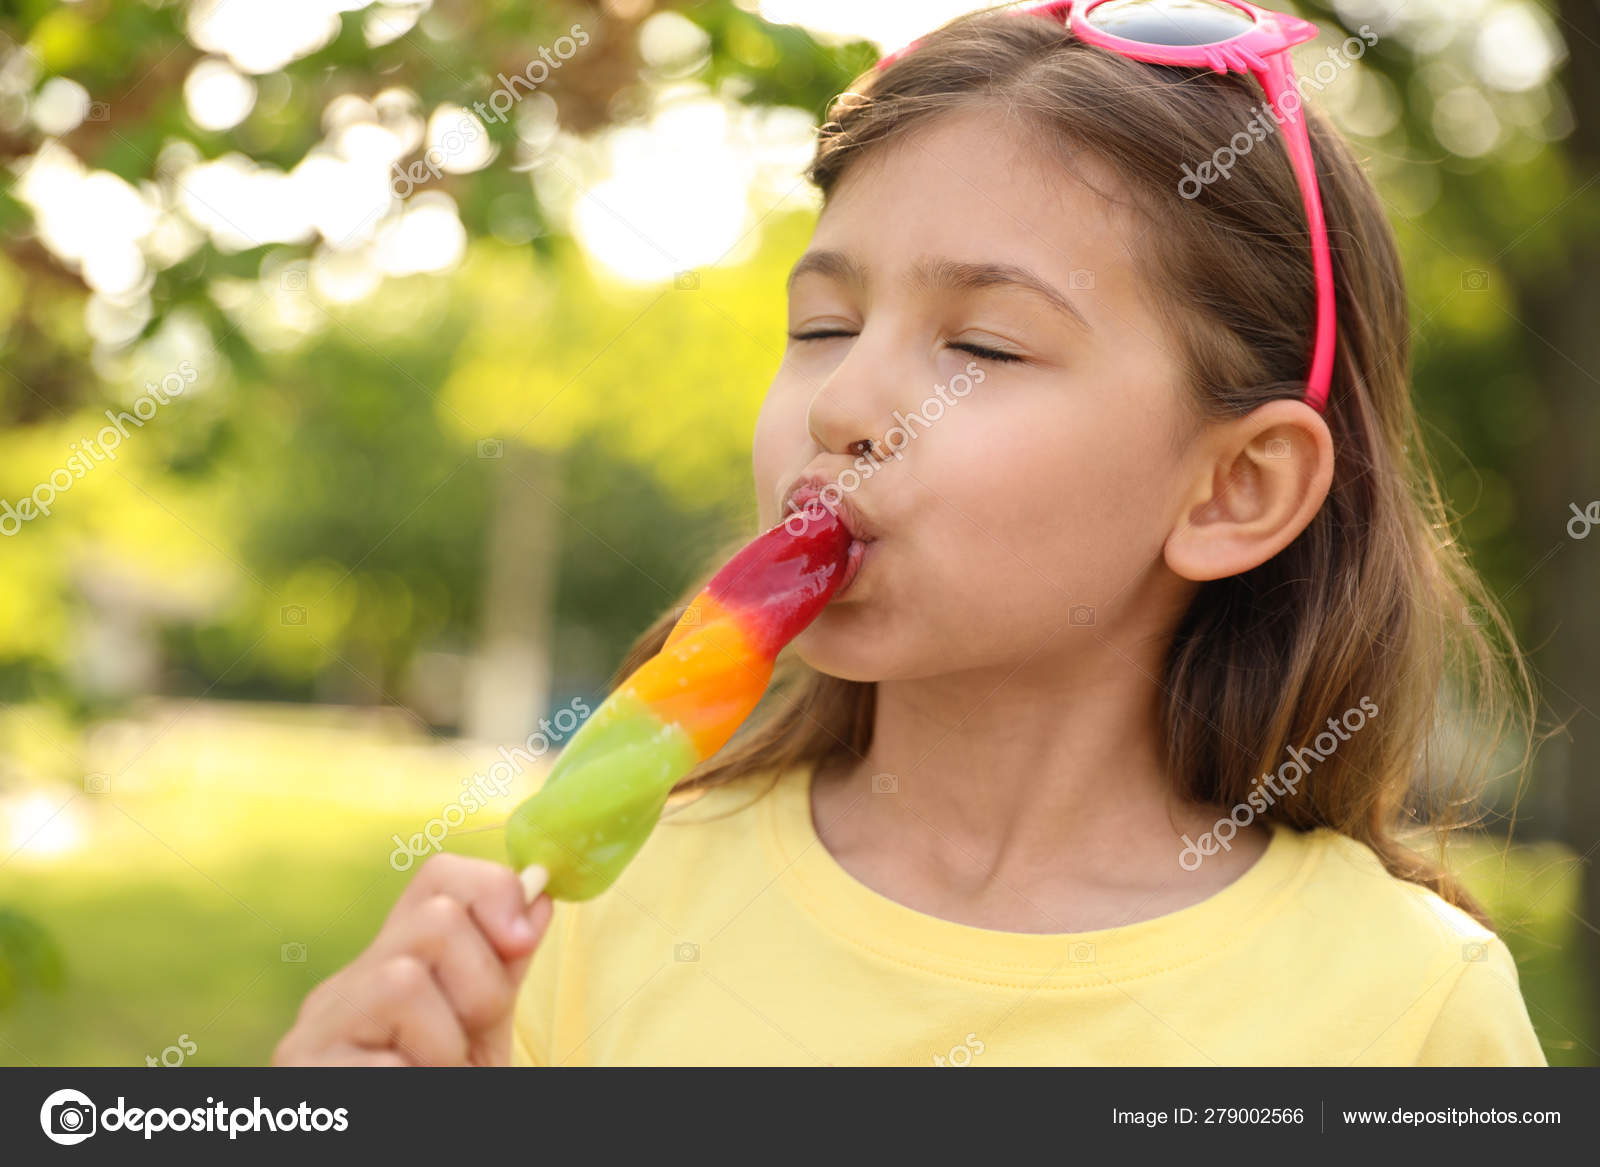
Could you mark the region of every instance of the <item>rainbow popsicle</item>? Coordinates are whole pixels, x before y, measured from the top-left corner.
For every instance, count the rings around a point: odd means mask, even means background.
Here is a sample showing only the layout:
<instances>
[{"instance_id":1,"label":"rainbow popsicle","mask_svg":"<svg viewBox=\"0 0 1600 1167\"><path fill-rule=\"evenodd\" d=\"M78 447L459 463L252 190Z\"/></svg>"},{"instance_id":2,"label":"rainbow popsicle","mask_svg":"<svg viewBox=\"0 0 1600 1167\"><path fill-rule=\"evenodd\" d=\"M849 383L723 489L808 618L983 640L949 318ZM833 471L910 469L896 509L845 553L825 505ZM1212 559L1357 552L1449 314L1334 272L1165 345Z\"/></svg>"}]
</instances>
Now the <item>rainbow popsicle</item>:
<instances>
[{"instance_id":1,"label":"rainbow popsicle","mask_svg":"<svg viewBox=\"0 0 1600 1167\"><path fill-rule=\"evenodd\" d=\"M846 576L852 535L833 513L816 502L751 541L723 566L685 610L658 654L634 671L601 705L564 748L543 787L516 809L507 825L508 851L518 870L537 863L550 873L546 891L557 900L587 900L606 890L641 847L658 820L672 787L691 769L721 748L754 708L769 683L778 652L818 615Z\"/></svg>"}]
</instances>

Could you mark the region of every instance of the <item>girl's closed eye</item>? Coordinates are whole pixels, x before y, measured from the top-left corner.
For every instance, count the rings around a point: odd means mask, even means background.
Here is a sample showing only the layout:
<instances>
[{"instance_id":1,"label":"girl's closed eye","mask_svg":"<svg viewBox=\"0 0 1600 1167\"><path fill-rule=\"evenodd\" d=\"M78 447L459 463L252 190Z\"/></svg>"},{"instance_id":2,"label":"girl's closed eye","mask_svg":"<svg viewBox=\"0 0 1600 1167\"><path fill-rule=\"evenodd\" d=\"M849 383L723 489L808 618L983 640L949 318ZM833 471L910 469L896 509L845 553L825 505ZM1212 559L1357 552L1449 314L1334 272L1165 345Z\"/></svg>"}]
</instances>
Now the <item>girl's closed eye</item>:
<instances>
[{"instance_id":1,"label":"girl's closed eye","mask_svg":"<svg viewBox=\"0 0 1600 1167\"><path fill-rule=\"evenodd\" d=\"M988 360L1002 363L1009 362L1023 362L1025 358L1015 353L972 342L952 342L949 347L969 354L979 359Z\"/></svg>"},{"instance_id":2,"label":"girl's closed eye","mask_svg":"<svg viewBox=\"0 0 1600 1167\"><path fill-rule=\"evenodd\" d=\"M977 358L999 362L1020 362L1026 359L1018 354L974 342L951 342L949 347L969 354ZM846 337L855 337L858 333L845 329L825 327L808 330L790 330L787 335L791 340L801 342L816 341Z\"/></svg>"},{"instance_id":3,"label":"girl's closed eye","mask_svg":"<svg viewBox=\"0 0 1600 1167\"><path fill-rule=\"evenodd\" d=\"M791 340L800 341L810 341L828 339L840 337L854 337L858 333L846 329L829 327L824 327L808 330L791 330L787 334Z\"/></svg>"}]
</instances>

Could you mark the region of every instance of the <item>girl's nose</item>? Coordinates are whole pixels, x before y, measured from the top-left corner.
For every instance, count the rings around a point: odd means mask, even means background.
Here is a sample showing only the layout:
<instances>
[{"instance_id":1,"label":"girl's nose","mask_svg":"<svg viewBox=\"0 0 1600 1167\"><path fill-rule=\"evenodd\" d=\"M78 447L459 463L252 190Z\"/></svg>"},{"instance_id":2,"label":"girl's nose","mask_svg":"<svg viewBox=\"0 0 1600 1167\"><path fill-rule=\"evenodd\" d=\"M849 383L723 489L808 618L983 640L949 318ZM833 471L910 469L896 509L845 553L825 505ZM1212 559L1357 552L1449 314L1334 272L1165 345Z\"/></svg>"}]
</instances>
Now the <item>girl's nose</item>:
<instances>
[{"instance_id":1,"label":"girl's nose","mask_svg":"<svg viewBox=\"0 0 1600 1167\"><path fill-rule=\"evenodd\" d=\"M843 443L843 451L852 456L871 456L876 448L875 440L867 436ZM822 436L818 434L814 426L810 430L810 435L815 443L824 450L834 450L834 446Z\"/></svg>"},{"instance_id":2,"label":"girl's nose","mask_svg":"<svg viewBox=\"0 0 1600 1167\"><path fill-rule=\"evenodd\" d=\"M875 444L872 436L874 428L865 394L831 381L812 397L807 412L807 423L811 437L821 450L831 453L848 453L853 456L873 450Z\"/></svg>"}]
</instances>

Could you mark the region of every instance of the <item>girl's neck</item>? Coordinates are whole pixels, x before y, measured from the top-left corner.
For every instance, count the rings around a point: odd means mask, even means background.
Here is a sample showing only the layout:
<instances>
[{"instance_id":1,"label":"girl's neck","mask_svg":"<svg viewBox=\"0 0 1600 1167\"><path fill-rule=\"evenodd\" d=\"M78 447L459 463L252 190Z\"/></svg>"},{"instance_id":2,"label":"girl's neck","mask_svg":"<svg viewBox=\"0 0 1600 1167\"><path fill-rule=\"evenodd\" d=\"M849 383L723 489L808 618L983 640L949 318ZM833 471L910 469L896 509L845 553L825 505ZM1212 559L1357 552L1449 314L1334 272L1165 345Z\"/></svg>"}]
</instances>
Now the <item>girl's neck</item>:
<instances>
[{"instance_id":1,"label":"girl's neck","mask_svg":"<svg viewBox=\"0 0 1600 1167\"><path fill-rule=\"evenodd\" d=\"M873 889L934 915L1008 931L1075 932L1159 915L1205 898L1240 875L1263 852L1268 832L1259 827L1241 831L1231 851L1210 857L1193 873L1178 865L1183 833L1195 837L1214 826L1220 812L1179 801L1161 753L1159 663L1099 640L1070 660L1038 658L992 671L878 683L873 742L864 759L821 768L813 784L813 810L819 836L841 865Z\"/></svg>"}]
</instances>

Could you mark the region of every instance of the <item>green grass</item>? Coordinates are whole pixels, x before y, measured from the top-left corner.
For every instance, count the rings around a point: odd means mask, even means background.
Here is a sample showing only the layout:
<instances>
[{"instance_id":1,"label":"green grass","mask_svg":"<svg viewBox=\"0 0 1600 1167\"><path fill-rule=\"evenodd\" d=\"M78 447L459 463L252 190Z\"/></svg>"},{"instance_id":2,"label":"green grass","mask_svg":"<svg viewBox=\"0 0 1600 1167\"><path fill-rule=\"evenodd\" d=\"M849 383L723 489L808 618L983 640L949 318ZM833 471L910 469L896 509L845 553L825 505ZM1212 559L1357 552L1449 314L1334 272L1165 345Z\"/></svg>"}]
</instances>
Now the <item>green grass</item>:
<instances>
[{"instance_id":1,"label":"green grass","mask_svg":"<svg viewBox=\"0 0 1600 1167\"><path fill-rule=\"evenodd\" d=\"M189 1064L263 1064L311 987L346 963L370 941L406 878L372 865L304 855L298 862L284 860L258 858L208 873L251 907L247 910L203 879L133 878L108 885L66 880L28 890L28 909L50 926L65 950L69 982L64 992L29 996L0 1021L0 1060L10 1063L140 1065L186 1035L197 1047Z\"/></svg>"},{"instance_id":2,"label":"green grass","mask_svg":"<svg viewBox=\"0 0 1600 1167\"><path fill-rule=\"evenodd\" d=\"M39 786L77 830L80 844L48 855L28 846L0 868L0 906L19 907L53 934L65 954L66 982L56 993L27 992L0 1014L0 1065L141 1065L186 1037L196 1048L187 1065L264 1064L309 989L364 949L409 877L390 868L391 833L414 833L460 792L460 783L496 757L418 738L391 725L343 726L323 714L211 708L201 716L155 715L140 729L72 744L90 770L112 775L109 796L90 795L59 782ZM1582 972L1576 961L1576 857L1556 846L1504 848L1471 840L1454 846L1451 863L1488 907L1517 959L1532 1019L1553 1065L1600 1065L1598 1027L1585 1011ZM501 822L535 780L530 773L502 800L471 817L446 845L452 851L501 858ZM304 960L285 960L284 945L304 945Z\"/></svg>"},{"instance_id":3,"label":"green grass","mask_svg":"<svg viewBox=\"0 0 1600 1167\"><path fill-rule=\"evenodd\" d=\"M185 1036L197 1047L186 1065L264 1064L310 988L345 964L367 945L410 876L391 868L392 835L416 833L462 791L461 782L498 758L383 727L359 729L323 724L314 716L222 712L215 721L188 716L157 736L172 717L153 717L147 730L88 754L86 771L110 775L110 794L97 796L60 783L39 787L78 835L80 845L41 855L35 843L0 867L0 905L18 908L49 931L65 957L66 983L58 992L29 991L0 1013L0 1065L142 1065ZM504 797L471 817L445 844L450 851L501 859L502 821L535 781L531 769Z\"/></svg>"}]
</instances>

